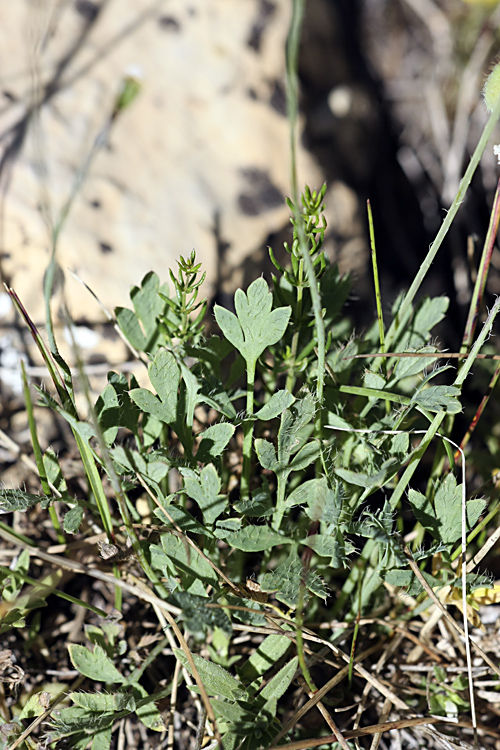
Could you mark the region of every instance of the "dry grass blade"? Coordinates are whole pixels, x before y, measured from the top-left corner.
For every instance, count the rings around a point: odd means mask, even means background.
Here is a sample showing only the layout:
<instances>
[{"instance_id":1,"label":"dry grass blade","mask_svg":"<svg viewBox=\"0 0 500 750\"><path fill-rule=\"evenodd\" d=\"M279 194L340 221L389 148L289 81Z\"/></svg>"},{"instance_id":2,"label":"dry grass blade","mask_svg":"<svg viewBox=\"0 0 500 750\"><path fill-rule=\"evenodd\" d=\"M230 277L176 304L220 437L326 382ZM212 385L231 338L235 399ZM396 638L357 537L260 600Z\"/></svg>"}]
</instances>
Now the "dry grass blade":
<instances>
[{"instance_id":1,"label":"dry grass blade","mask_svg":"<svg viewBox=\"0 0 500 750\"><path fill-rule=\"evenodd\" d=\"M66 569L100 580L114 587L118 587L142 600L158 606L164 611L167 611L177 616L181 614L181 610L177 607L171 605L153 594L146 591L134 585L128 584L125 580L118 579L111 575L90 567L82 563L58 556L49 554L32 545L25 542L4 529L0 527L0 537L1 537L15 546L28 550L32 555L49 563L59 568Z\"/></svg>"},{"instance_id":2,"label":"dry grass blade","mask_svg":"<svg viewBox=\"0 0 500 750\"><path fill-rule=\"evenodd\" d=\"M222 739L217 727L216 718L203 682L197 669L191 652L185 638L173 617L165 609L163 612L159 606L154 604L155 611L165 633L165 635L168 631L166 619L174 632L191 669L194 678L199 689L204 708L208 717L212 724L214 731L214 735L222 750Z\"/></svg>"},{"instance_id":3,"label":"dry grass blade","mask_svg":"<svg viewBox=\"0 0 500 750\"><path fill-rule=\"evenodd\" d=\"M331 730L337 741L344 750L350 750L346 740L326 708L323 704L320 699L316 699L314 702L320 712ZM298 681L305 693L309 695L310 699L314 700L319 692L315 693L311 690L309 688L304 678L299 674ZM305 704L308 706L308 710L313 705Z\"/></svg>"},{"instance_id":4,"label":"dry grass blade","mask_svg":"<svg viewBox=\"0 0 500 750\"><path fill-rule=\"evenodd\" d=\"M497 527L493 534L488 538L482 547L478 551L472 560L468 562L466 567L467 573L471 572L480 562L486 555L495 545L500 537L500 527Z\"/></svg>"},{"instance_id":5,"label":"dry grass blade","mask_svg":"<svg viewBox=\"0 0 500 750\"><path fill-rule=\"evenodd\" d=\"M279 741L291 729L314 707L320 702L322 698L326 695L338 684L348 676L349 672L349 665L342 669L321 688L317 692L311 696L309 701L301 707L287 723L283 728L280 733L274 740ZM366 658L379 648L373 647L360 654L359 660Z\"/></svg>"},{"instance_id":6,"label":"dry grass blade","mask_svg":"<svg viewBox=\"0 0 500 750\"><path fill-rule=\"evenodd\" d=\"M359 737L373 735L390 731L396 729L421 726L436 723L443 720L434 717L416 717L418 718L405 719L369 726L355 730L345 730L344 737L349 740ZM284 745L273 745L265 750L305 750L336 742L334 734L317 739L311 739L288 743Z\"/></svg>"},{"instance_id":7,"label":"dry grass blade","mask_svg":"<svg viewBox=\"0 0 500 750\"><path fill-rule=\"evenodd\" d=\"M403 551L408 560L410 566L415 575L429 596L447 620L458 633L465 639L465 632L450 614L426 581L421 572L418 566L414 560L411 552L407 546L402 543ZM490 658L484 651L475 641L471 640L470 642L475 650L493 670L500 678L500 669Z\"/></svg>"},{"instance_id":8,"label":"dry grass blade","mask_svg":"<svg viewBox=\"0 0 500 750\"><path fill-rule=\"evenodd\" d=\"M191 539L189 536L185 534L165 508L161 504L152 492L148 485L140 475L136 472L136 477L153 501L165 516L169 523L171 523L181 538L199 554L212 568L229 587L239 596L241 595L239 588L229 579Z\"/></svg>"}]
</instances>

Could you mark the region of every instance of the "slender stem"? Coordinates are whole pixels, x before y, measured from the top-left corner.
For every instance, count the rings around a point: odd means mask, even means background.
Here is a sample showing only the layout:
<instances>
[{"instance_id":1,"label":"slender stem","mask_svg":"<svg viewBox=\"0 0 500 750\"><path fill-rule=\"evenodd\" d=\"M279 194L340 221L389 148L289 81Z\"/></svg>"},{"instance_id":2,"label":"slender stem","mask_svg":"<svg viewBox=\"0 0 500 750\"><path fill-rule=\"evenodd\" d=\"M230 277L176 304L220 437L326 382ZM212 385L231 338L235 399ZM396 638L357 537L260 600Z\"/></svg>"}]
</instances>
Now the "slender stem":
<instances>
[{"instance_id":1,"label":"slender stem","mask_svg":"<svg viewBox=\"0 0 500 750\"><path fill-rule=\"evenodd\" d=\"M242 424L243 432L243 461L241 483L241 497L244 501L249 499L250 489L251 461L253 434L254 385L255 379L256 361L247 361L247 386L246 417Z\"/></svg>"},{"instance_id":2,"label":"slender stem","mask_svg":"<svg viewBox=\"0 0 500 750\"><path fill-rule=\"evenodd\" d=\"M406 294L396 317L392 323L386 337L387 349L392 344L398 325L398 321L411 307L413 301L442 244L463 201L467 190L484 151L492 134L496 124L500 117L500 96L488 120L465 173L462 179L456 196L439 230L437 235L420 267L410 288Z\"/></svg>"},{"instance_id":3,"label":"slender stem","mask_svg":"<svg viewBox=\"0 0 500 750\"><path fill-rule=\"evenodd\" d=\"M384 326L381 297L379 281L378 268L376 250L374 229L373 218L370 201L367 199L367 206L370 240L372 265L374 282L378 323L379 328L380 348L380 352L385 352L385 337Z\"/></svg>"},{"instance_id":4,"label":"slender stem","mask_svg":"<svg viewBox=\"0 0 500 750\"><path fill-rule=\"evenodd\" d=\"M298 56L302 23L305 7L305 0L293 0L291 20L287 42L286 59L287 110L289 125L290 142L292 199L298 211L298 190L296 160L296 135L298 119ZM298 225L302 225L301 220Z\"/></svg>"},{"instance_id":5,"label":"slender stem","mask_svg":"<svg viewBox=\"0 0 500 750\"><path fill-rule=\"evenodd\" d=\"M69 195L62 208L58 219L52 228L51 235L51 256L44 280L44 290L46 321L46 326L50 349L53 354L58 354L58 349L54 334L50 302L58 283L63 277L63 272L56 260L57 248L60 234L77 196L80 191L87 176L92 162L99 150L106 144L113 121L113 117L108 117L103 127L96 137L90 150L76 172Z\"/></svg>"},{"instance_id":6,"label":"slender stem","mask_svg":"<svg viewBox=\"0 0 500 750\"><path fill-rule=\"evenodd\" d=\"M295 368L300 332L299 324L298 323L293 335L291 349L291 362L286 383L286 390L292 391L295 381ZM297 287L296 314L297 321L300 321L302 314L303 292L303 284L302 286L304 266L303 260L300 260L299 267L299 284Z\"/></svg>"},{"instance_id":7,"label":"slender stem","mask_svg":"<svg viewBox=\"0 0 500 750\"><path fill-rule=\"evenodd\" d=\"M309 689L314 693L318 690L312 679L305 657L302 630L303 625L304 595L305 586L302 580L299 589L299 594L297 603L295 628L298 660L304 678Z\"/></svg>"},{"instance_id":8,"label":"slender stem","mask_svg":"<svg viewBox=\"0 0 500 750\"><path fill-rule=\"evenodd\" d=\"M492 255L500 221L500 180L499 178L493 204L489 224L473 294L469 309L469 312L465 328L461 350L463 352L468 350L473 338L483 297Z\"/></svg>"},{"instance_id":9,"label":"slender stem","mask_svg":"<svg viewBox=\"0 0 500 750\"><path fill-rule=\"evenodd\" d=\"M447 416L446 412L441 412L436 415L423 438L419 448L412 457L393 494L390 501L392 508L395 508L402 497L421 459L438 430L443 421ZM463 384L475 360L480 349L490 332L495 318L500 309L500 297L498 297L470 353L460 370L453 384L456 387L460 388Z\"/></svg>"},{"instance_id":10,"label":"slender stem","mask_svg":"<svg viewBox=\"0 0 500 750\"><path fill-rule=\"evenodd\" d=\"M83 365L68 313L67 320L73 347L82 385L86 398L89 410L89 415L97 436L103 462L106 468L119 510L134 552L144 572L162 597L168 598L168 592L147 560L134 528L127 504L127 499L111 458L95 413L90 395L89 384L84 370ZM102 484L94 462L92 462L91 467L96 476L94 486L99 489L99 494L102 489ZM76 433L77 440L82 447L80 451L83 458L90 449ZM116 605L121 604L121 592L115 590L116 598ZM106 513L109 514L109 508L104 497ZM112 539L112 528L106 531Z\"/></svg>"},{"instance_id":11,"label":"slender stem","mask_svg":"<svg viewBox=\"0 0 500 750\"><path fill-rule=\"evenodd\" d=\"M281 471L277 473L277 487L276 508L273 515L272 528L277 531L279 531L285 510L285 498L287 482L289 474L288 472Z\"/></svg>"},{"instance_id":12,"label":"slender stem","mask_svg":"<svg viewBox=\"0 0 500 750\"><path fill-rule=\"evenodd\" d=\"M477 425L479 420L482 415L491 396L495 386L500 376L500 364L497 366L488 386L487 390L481 401L471 422L460 444L460 448L464 450L470 440L471 436Z\"/></svg>"},{"instance_id":13,"label":"slender stem","mask_svg":"<svg viewBox=\"0 0 500 750\"><path fill-rule=\"evenodd\" d=\"M54 595L64 600L82 607L101 617L107 617L107 612L83 600L62 591L50 583L53 574L48 575L43 580L38 580L18 571L0 566L0 579L3 579L12 577L32 586L33 587L29 594L22 593L16 600L16 606L21 609L26 605L26 609L30 610L30 603L38 599L46 600L49 595Z\"/></svg>"},{"instance_id":14,"label":"slender stem","mask_svg":"<svg viewBox=\"0 0 500 750\"><path fill-rule=\"evenodd\" d=\"M326 350L324 321L318 284L309 252L299 200L296 163L298 110L298 58L301 28L305 5L305 0L293 0L292 15L287 44L287 104L290 132L291 178L292 196L299 247L302 257L310 290L315 319L317 343L317 377L316 396L320 406L323 401L323 397L325 374L325 362ZM316 420L316 430L318 437L321 437L322 425L322 414L319 408Z\"/></svg>"},{"instance_id":15,"label":"slender stem","mask_svg":"<svg viewBox=\"0 0 500 750\"><path fill-rule=\"evenodd\" d=\"M35 459L42 489L45 495L49 497L53 495L46 472L41 448L38 437L31 396L24 363L21 359L21 366L23 385L23 391L31 438ZM66 539L59 521L55 508L52 504L49 508L49 514L57 536L59 543L65 543Z\"/></svg>"}]
</instances>

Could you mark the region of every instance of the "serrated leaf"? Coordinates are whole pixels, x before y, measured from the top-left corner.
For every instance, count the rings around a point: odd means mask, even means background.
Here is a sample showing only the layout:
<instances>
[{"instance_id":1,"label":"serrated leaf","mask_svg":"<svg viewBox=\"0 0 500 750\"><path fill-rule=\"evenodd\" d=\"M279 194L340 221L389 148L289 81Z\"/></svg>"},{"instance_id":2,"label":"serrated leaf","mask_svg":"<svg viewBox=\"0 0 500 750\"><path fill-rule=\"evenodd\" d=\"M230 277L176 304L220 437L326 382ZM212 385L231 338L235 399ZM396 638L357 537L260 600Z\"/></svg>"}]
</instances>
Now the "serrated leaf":
<instances>
[{"instance_id":1,"label":"serrated leaf","mask_svg":"<svg viewBox=\"0 0 500 750\"><path fill-rule=\"evenodd\" d=\"M242 528L243 520L242 518L233 518L235 517L216 521L215 532L216 536L221 539L225 539L228 534L236 532Z\"/></svg>"},{"instance_id":2,"label":"serrated leaf","mask_svg":"<svg viewBox=\"0 0 500 750\"><path fill-rule=\"evenodd\" d=\"M146 334L149 339L158 329L157 318L165 308L164 303L159 295L160 292L168 296L168 286L165 284L160 287L158 275L152 271L145 275L141 282L141 286L132 288L130 295L136 313L141 322Z\"/></svg>"},{"instance_id":3,"label":"serrated leaf","mask_svg":"<svg viewBox=\"0 0 500 750\"><path fill-rule=\"evenodd\" d=\"M254 552L268 550L279 544L287 544L292 542L292 540L281 535L266 526L248 526L234 533L229 533L224 540L232 547L248 552Z\"/></svg>"},{"instance_id":4,"label":"serrated leaf","mask_svg":"<svg viewBox=\"0 0 500 750\"><path fill-rule=\"evenodd\" d=\"M72 534L76 533L80 527L83 519L84 511L83 507L77 505L66 513L64 517L63 524L64 531L67 533Z\"/></svg>"},{"instance_id":5,"label":"serrated leaf","mask_svg":"<svg viewBox=\"0 0 500 750\"><path fill-rule=\"evenodd\" d=\"M101 646L96 645L93 652L81 645L77 644L70 644L68 647L70 658L73 665L79 672L90 679L100 682L111 683L124 683L126 680L116 668Z\"/></svg>"},{"instance_id":6,"label":"serrated leaf","mask_svg":"<svg viewBox=\"0 0 500 750\"><path fill-rule=\"evenodd\" d=\"M43 461L48 481L62 494L67 493L67 485L63 475L55 452L50 448L48 448L43 455Z\"/></svg>"},{"instance_id":7,"label":"serrated leaf","mask_svg":"<svg viewBox=\"0 0 500 750\"><path fill-rule=\"evenodd\" d=\"M432 386L416 392L411 400L411 404L415 404L421 408L434 413L445 412L449 414L456 414L462 412L462 407L458 399L461 390L453 386L444 386Z\"/></svg>"},{"instance_id":8,"label":"serrated leaf","mask_svg":"<svg viewBox=\"0 0 500 750\"><path fill-rule=\"evenodd\" d=\"M240 682L222 667L207 660L198 655L193 653L192 658L208 695L219 696L231 700L245 699L247 697L245 689ZM192 671L186 656L181 649L173 648L176 657L191 675Z\"/></svg>"},{"instance_id":9,"label":"serrated leaf","mask_svg":"<svg viewBox=\"0 0 500 750\"><path fill-rule=\"evenodd\" d=\"M263 468L269 470L276 471L280 468L280 464L277 459L274 445L270 442L261 438L257 438L255 441L255 449L258 460Z\"/></svg>"},{"instance_id":10,"label":"serrated leaf","mask_svg":"<svg viewBox=\"0 0 500 750\"><path fill-rule=\"evenodd\" d=\"M135 710L135 700L132 694L124 693L107 693L103 692L99 693L72 692L69 695L74 704L89 711L104 712L109 712L127 710L131 712Z\"/></svg>"},{"instance_id":11,"label":"serrated leaf","mask_svg":"<svg viewBox=\"0 0 500 750\"><path fill-rule=\"evenodd\" d=\"M220 380L213 377L208 377L203 380L200 391L200 400L212 408L219 412L228 419L232 420L236 420L236 411L231 401L229 396Z\"/></svg>"},{"instance_id":12,"label":"serrated leaf","mask_svg":"<svg viewBox=\"0 0 500 750\"><path fill-rule=\"evenodd\" d=\"M449 473L443 480L435 493L434 502L434 508L439 525L438 538L446 544L452 544L462 537L462 485L457 485L455 477Z\"/></svg>"},{"instance_id":13,"label":"serrated leaf","mask_svg":"<svg viewBox=\"0 0 500 750\"><path fill-rule=\"evenodd\" d=\"M401 454L406 455L409 449L409 433L404 431L394 436L391 439L391 444L390 453L393 455Z\"/></svg>"},{"instance_id":14,"label":"serrated leaf","mask_svg":"<svg viewBox=\"0 0 500 750\"><path fill-rule=\"evenodd\" d=\"M108 713L90 712L86 709L77 706L73 706L69 708L64 708L60 710L53 715L53 722L58 732L68 735L82 732L86 732L86 741L83 747L87 746L89 739L89 735L101 731L107 727L112 725L114 717L114 713Z\"/></svg>"},{"instance_id":15,"label":"serrated leaf","mask_svg":"<svg viewBox=\"0 0 500 750\"><path fill-rule=\"evenodd\" d=\"M232 437L236 429L234 425L227 423L221 423L210 426L202 433L200 442L196 456L196 460L201 463L208 463L221 455Z\"/></svg>"},{"instance_id":16,"label":"serrated leaf","mask_svg":"<svg viewBox=\"0 0 500 750\"><path fill-rule=\"evenodd\" d=\"M161 536L161 544L167 558L167 561L165 570L172 575L176 575L180 574L186 589L195 578L202 584L208 584L217 585L218 579L214 571L207 561L203 558L184 541L171 533L163 533ZM191 593L199 593L196 591L191 591ZM152 550L156 545L151 545Z\"/></svg>"},{"instance_id":17,"label":"serrated leaf","mask_svg":"<svg viewBox=\"0 0 500 750\"><path fill-rule=\"evenodd\" d=\"M200 472L190 469L179 469L184 479L184 484L185 490L189 497L196 501L203 515L204 520L206 524L212 525L215 521L225 510L228 502L226 497L219 495L221 485L221 481L213 464L207 464Z\"/></svg>"},{"instance_id":18,"label":"serrated leaf","mask_svg":"<svg viewBox=\"0 0 500 750\"><path fill-rule=\"evenodd\" d=\"M240 500L234 506L237 511L244 516L251 517L262 517L271 515L274 509L273 502L268 482L264 478L262 486L253 491L249 500Z\"/></svg>"},{"instance_id":19,"label":"serrated leaf","mask_svg":"<svg viewBox=\"0 0 500 750\"><path fill-rule=\"evenodd\" d=\"M95 413L107 445L111 446L116 438L119 427L124 427L135 433L137 432L137 426L140 412L136 405L131 401L129 394L129 385L125 377L116 373L108 373L109 382L98 398L94 407Z\"/></svg>"},{"instance_id":20,"label":"serrated leaf","mask_svg":"<svg viewBox=\"0 0 500 750\"><path fill-rule=\"evenodd\" d=\"M363 381L366 388L377 390L383 390L386 384L386 380L382 376L377 373L367 370L364 374Z\"/></svg>"},{"instance_id":21,"label":"serrated leaf","mask_svg":"<svg viewBox=\"0 0 500 750\"><path fill-rule=\"evenodd\" d=\"M316 442L310 442L303 446L293 457L287 468L291 471L300 471L304 469L316 460L320 454L320 445Z\"/></svg>"},{"instance_id":22,"label":"serrated leaf","mask_svg":"<svg viewBox=\"0 0 500 750\"><path fill-rule=\"evenodd\" d=\"M209 608L206 604L213 603L213 599L203 596L198 596L182 591L177 591L172 594L169 601L181 608L183 613L183 619L188 630L193 634L201 638L208 632L218 628L230 636L232 632L231 622L225 611L219 608Z\"/></svg>"},{"instance_id":23,"label":"serrated leaf","mask_svg":"<svg viewBox=\"0 0 500 750\"><path fill-rule=\"evenodd\" d=\"M283 411L291 406L295 402L295 397L286 389L274 393L267 403L254 414L255 418L263 421L267 421L281 415Z\"/></svg>"},{"instance_id":24,"label":"serrated leaf","mask_svg":"<svg viewBox=\"0 0 500 750\"><path fill-rule=\"evenodd\" d=\"M143 456L137 451L118 445L113 448L109 451L114 461L117 463L127 471L134 473L147 474L147 464L144 456Z\"/></svg>"},{"instance_id":25,"label":"serrated leaf","mask_svg":"<svg viewBox=\"0 0 500 750\"><path fill-rule=\"evenodd\" d=\"M286 499L286 507L291 508L300 505L308 504L311 508L318 507L320 513L324 505L326 495L329 489L326 478L320 478L308 480L300 484Z\"/></svg>"},{"instance_id":26,"label":"serrated leaf","mask_svg":"<svg viewBox=\"0 0 500 750\"><path fill-rule=\"evenodd\" d=\"M303 570L302 562L298 556L294 547L288 557L284 562L277 566L275 570L262 576L260 582L262 591L267 592L275 592L276 598L293 609L296 605L300 590Z\"/></svg>"},{"instance_id":27,"label":"serrated leaf","mask_svg":"<svg viewBox=\"0 0 500 750\"><path fill-rule=\"evenodd\" d=\"M148 371L150 381L159 397L164 407L169 413L169 423L175 422L178 397L178 389L180 381L180 369L173 354L166 349L162 348L155 354L153 361L149 364Z\"/></svg>"},{"instance_id":28,"label":"serrated leaf","mask_svg":"<svg viewBox=\"0 0 500 750\"><path fill-rule=\"evenodd\" d=\"M442 296L441 297L425 298L417 311L414 320L410 326L411 336L407 346L418 347L426 343L430 332L437 324L443 320L449 305L449 298Z\"/></svg>"},{"instance_id":29,"label":"serrated leaf","mask_svg":"<svg viewBox=\"0 0 500 750\"><path fill-rule=\"evenodd\" d=\"M382 485L386 478L390 467L386 466L385 468L371 475L360 472L356 472L344 469L334 469L335 473L342 479L350 484L365 488L370 488ZM394 465L397 462L393 461Z\"/></svg>"},{"instance_id":30,"label":"serrated leaf","mask_svg":"<svg viewBox=\"0 0 500 750\"><path fill-rule=\"evenodd\" d=\"M50 498L44 495L39 495L28 493L18 489L4 489L0 491L0 514L12 512L16 511L25 512L30 508L43 500L50 503Z\"/></svg>"},{"instance_id":31,"label":"serrated leaf","mask_svg":"<svg viewBox=\"0 0 500 750\"><path fill-rule=\"evenodd\" d=\"M312 520L318 520L318 517L324 524L331 525L338 525L342 511L343 499L343 490L340 482L335 482L333 487L328 489L323 499L323 503L318 505L315 497L310 497L308 504L309 508L307 512L309 516Z\"/></svg>"},{"instance_id":32,"label":"serrated leaf","mask_svg":"<svg viewBox=\"0 0 500 750\"><path fill-rule=\"evenodd\" d=\"M290 460L291 455L295 453L303 446L306 441L308 436L303 434L305 429L313 420L315 413L315 405L313 397L310 393L306 393L303 397L297 399L291 407L283 412L281 419L281 423L278 435L278 459L282 467L286 466Z\"/></svg>"},{"instance_id":33,"label":"serrated leaf","mask_svg":"<svg viewBox=\"0 0 500 750\"><path fill-rule=\"evenodd\" d=\"M426 357L403 357L396 360L396 364L393 377L395 381L414 376L426 369L433 360ZM437 351L436 347L432 346L425 346L418 349L406 349L404 353L410 353L414 354L419 353L432 353Z\"/></svg>"},{"instance_id":34,"label":"serrated leaf","mask_svg":"<svg viewBox=\"0 0 500 750\"><path fill-rule=\"evenodd\" d=\"M434 538L439 539L439 524L432 504L428 498L423 494L412 489L409 489L408 498L414 514L417 521L434 536Z\"/></svg>"},{"instance_id":35,"label":"serrated leaf","mask_svg":"<svg viewBox=\"0 0 500 750\"><path fill-rule=\"evenodd\" d=\"M246 294L239 288L235 294L235 305L236 315L217 305L214 308L215 318L224 335L242 355L248 363L254 363L267 347L276 343L281 339L288 325L291 313L291 307L283 307L272 310L272 295L264 278L259 278L250 285Z\"/></svg>"},{"instance_id":36,"label":"serrated leaf","mask_svg":"<svg viewBox=\"0 0 500 750\"><path fill-rule=\"evenodd\" d=\"M133 287L130 294L131 299L134 307L134 311L121 307L115 308L115 315L120 328L128 340L138 351L152 354L156 347L160 332L160 328L158 324L158 317L165 311L165 303L159 295L160 291L168 296L168 289L167 285L160 286L158 276L153 272L149 272L143 279L140 287Z\"/></svg>"},{"instance_id":37,"label":"serrated leaf","mask_svg":"<svg viewBox=\"0 0 500 750\"><path fill-rule=\"evenodd\" d=\"M473 498L468 500L466 504L466 512L468 528L472 529L478 521L485 508L487 504L486 500L482 498Z\"/></svg>"}]
</instances>

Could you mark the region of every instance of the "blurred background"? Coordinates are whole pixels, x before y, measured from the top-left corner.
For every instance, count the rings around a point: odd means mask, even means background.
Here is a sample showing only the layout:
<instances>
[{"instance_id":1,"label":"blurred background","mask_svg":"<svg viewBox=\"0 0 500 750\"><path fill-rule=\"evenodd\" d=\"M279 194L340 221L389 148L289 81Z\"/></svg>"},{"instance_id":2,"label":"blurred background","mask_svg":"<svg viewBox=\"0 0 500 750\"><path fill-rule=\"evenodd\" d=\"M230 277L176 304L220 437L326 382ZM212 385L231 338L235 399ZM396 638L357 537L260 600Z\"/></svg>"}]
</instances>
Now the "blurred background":
<instances>
[{"instance_id":1,"label":"blurred background","mask_svg":"<svg viewBox=\"0 0 500 750\"><path fill-rule=\"evenodd\" d=\"M270 279L266 246L271 243L277 255L288 236L289 149L285 77L285 47L291 11L291 0L22 0L0 1L0 270L3 282L13 286L37 323L44 323L43 280L56 233L56 256L61 269L75 272L108 308L128 304L128 290L153 268L164 282L178 257L195 250L207 273L206 294L228 305L233 291L263 273ZM385 311L389 310L399 291L409 285L458 188L459 179L487 118L479 93L499 49L499 2L452 0L307 0L300 58L301 105L299 183L317 187L327 180L328 255L353 276L351 311L360 324L371 320L374 307L367 236L366 198L372 203ZM428 277L426 291L449 294L458 332L449 331L449 346L455 346L470 297L472 274L485 234L499 167L491 147L486 153L452 233ZM97 347L96 326L106 318L99 305L79 282L66 273L65 290L73 317L82 328L81 346ZM0 374L7 384L11 347L19 348L7 295L0 296ZM140 92L130 106L116 114L115 102L126 78L140 84ZM500 253L496 249L488 291L500 293Z\"/></svg>"}]
</instances>

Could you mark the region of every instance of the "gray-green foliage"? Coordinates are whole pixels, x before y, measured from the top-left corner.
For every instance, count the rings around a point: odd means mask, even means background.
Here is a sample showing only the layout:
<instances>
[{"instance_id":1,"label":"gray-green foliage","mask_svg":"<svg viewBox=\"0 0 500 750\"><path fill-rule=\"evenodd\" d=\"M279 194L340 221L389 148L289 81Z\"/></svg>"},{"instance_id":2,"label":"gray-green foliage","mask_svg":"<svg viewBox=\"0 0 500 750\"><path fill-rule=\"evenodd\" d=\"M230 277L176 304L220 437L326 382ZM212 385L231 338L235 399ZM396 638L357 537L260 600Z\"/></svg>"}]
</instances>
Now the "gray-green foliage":
<instances>
[{"instance_id":1,"label":"gray-green foliage","mask_svg":"<svg viewBox=\"0 0 500 750\"><path fill-rule=\"evenodd\" d=\"M297 243L290 249L292 266L273 279L273 290L262 277L234 295L234 313L216 305L214 313L222 335L203 334L207 304L196 301L201 280L195 256L180 261L178 275L171 275L175 295L151 272L131 293L132 309L116 308L116 320L124 336L148 366L141 380L112 372L88 419L79 416L69 369L58 359L57 395L41 392L42 402L67 420L74 432L91 492L85 497L72 498L56 455L48 449L43 458L49 495L9 489L0 491L0 510L26 512L58 502L66 506L63 532L75 534L85 518L113 535L125 524L137 560L156 593L178 609L195 651L197 642L208 643L211 661L193 653L194 663L209 695L227 748L255 749L272 741L279 731L278 704L296 676L297 658L287 635L271 635L246 659L232 643L234 622L265 625L266 595L288 621L284 629L294 631L296 609L303 618L353 617L385 596L384 581L406 587L417 597L422 589L410 570L395 531L401 523L418 528L423 543L415 558L422 561L440 551L440 569L427 579L434 587L457 580L451 559L461 538L462 492L452 473L436 480L427 493L410 488L405 516L398 517L389 499L378 511L370 506L381 487L387 496L398 484L398 474L416 454L407 432L427 427L436 415L454 415L461 410L459 386L443 382L451 368L433 368L428 357L396 358L382 367L380 359L352 360L357 352L378 351L374 333L355 339L340 314L349 286L321 250L324 226L321 214L324 192L305 191L303 205L318 289L324 302L328 373L323 403L314 395L318 366L310 289L301 269ZM73 692L70 703L52 718L51 738L69 738L70 747L84 747L92 734L94 750L110 748L112 722L133 712L149 729L162 730L163 722L152 695L119 663L116 636L104 627L87 633L95 646L70 645L70 660L82 676L103 686L101 692ZM394 310L393 340L402 352L430 353L432 331L447 312L448 299L439 297ZM7 602L21 594L29 560L20 558L10 573L0 568L0 587ZM147 487L153 533L137 538L131 523L141 521L132 499ZM22 600L3 617L0 628L23 627L34 603ZM363 544L363 575L350 573L340 593L337 573L347 569ZM484 501L466 498L468 530L474 529L484 508ZM118 505L111 515L102 480L105 475L111 480ZM250 571L260 586L261 599L241 587ZM193 670L183 650L176 649L175 656L189 672ZM223 654L210 642L216 632L226 644ZM339 594L333 606L332 588Z\"/></svg>"}]
</instances>

